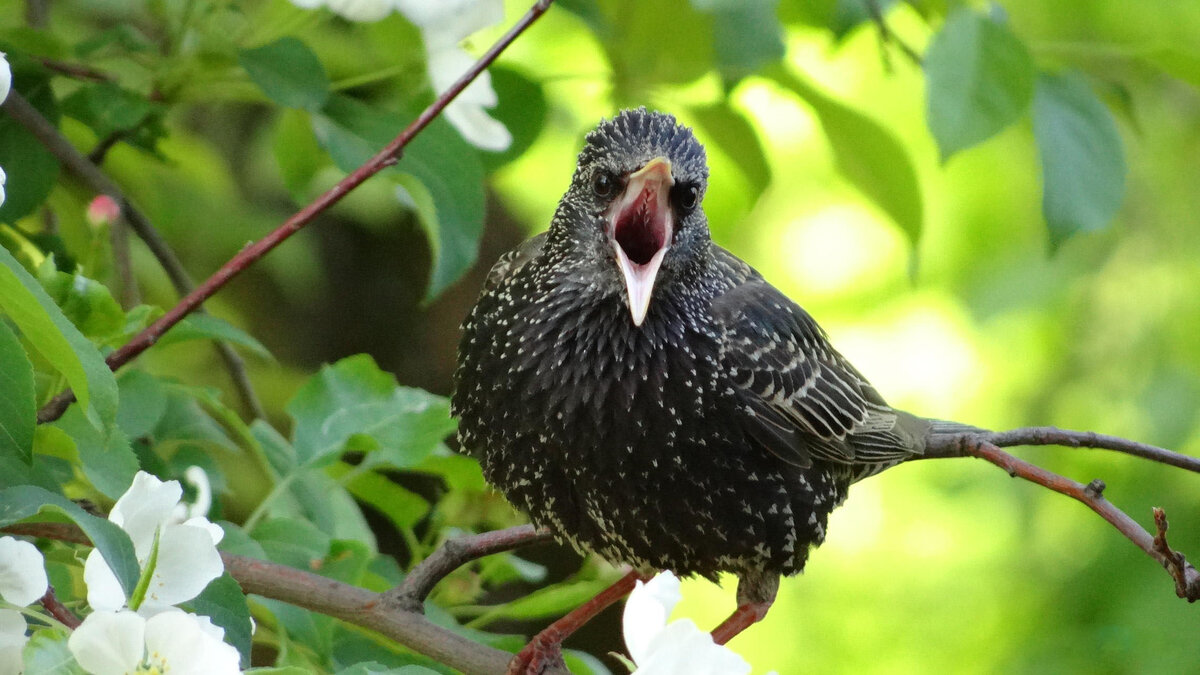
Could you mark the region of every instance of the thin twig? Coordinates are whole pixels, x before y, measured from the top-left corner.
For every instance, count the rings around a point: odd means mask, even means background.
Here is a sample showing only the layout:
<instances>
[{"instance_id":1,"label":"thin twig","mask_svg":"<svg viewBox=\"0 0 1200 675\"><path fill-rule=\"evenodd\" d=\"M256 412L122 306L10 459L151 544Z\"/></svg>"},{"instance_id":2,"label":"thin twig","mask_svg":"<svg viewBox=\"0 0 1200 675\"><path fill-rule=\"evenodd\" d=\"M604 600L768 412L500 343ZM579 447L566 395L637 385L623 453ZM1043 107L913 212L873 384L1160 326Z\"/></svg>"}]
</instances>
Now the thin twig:
<instances>
[{"instance_id":1,"label":"thin twig","mask_svg":"<svg viewBox=\"0 0 1200 675\"><path fill-rule=\"evenodd\" d=\"M221 553L225 569L239 584L243 592L277 600L373 630L414 650L470 675L498 675L506 671L513 654L476 642L433 623L420 614L399 608L385 600L385 595L287 566L247 557ZM2 527L0 531L91 545L86 536L74 525L63 523L23 523Z\"/></svg>"},{"instance_id":2,"label":"thin twig","mask_svg":"<svg viewBox=\"0 0 1200 675\"><path fill-rule=\"evenodd\" d=\"M1112 450L1200 473L1200 458L1182 454L1161 448L1114 436L1085 431L1075 431L1046 426L1048 427L1027 427L1001 432L988 433L984 436L988 441L999 447L1054 445Z\"/></svg>"},{"instance_id":3,"label":"thin twig","mask_svg":"<svg viewBox=\"0 0 1200 675\"><path fill-rule=\"evenodd\" d=\"M886 46L890 44L899 48L909 60L919 67L922 65L922 58L918 52L894 34L888 25L880 4L878 0L866 0L865 4L869 15L877 30L885 63L890 69L890 64L887 60Z\"/></svg>"},{"instance_id":4,"label":"thin twig","mask_svg":"<svg viewBox=\"0 0 1200 675\"><path fill-rule=\"evenodd\" d=\"M144 329L106 359L109 366L115 369L135 358L151 346L168 330L184 318L236 276L305 226L359 185L383 169L396 164L407 144L437 117L448 104L452 101L522 33L548 9L554 0L538 0L529 11L447 90L432 103L389 144L366 162L260 240L245 247L206 280L151 325ZM68 390L58 395L38 412L38 421L43 422L58 419L74 399L73 393Z\"/></svg>"},{"instance_id":5,"label":"thin twig","mask_svg":"<svg viewBox=\"0 0 1200 675\"><path fill-rule=\"evenodd\" d=\"M1171 575L1175 582L1178 596L1193 602L1200 598L1200 573L1179 554L1170 550L1165 544L1165 516L1159 529L1163 540L1161 545L1156 544L1156 538L1130 517L1103 497L1104 483L1098 480L1086 485L1049 471L1005 452L989 440L989 434L964 433L955 435L934 436L931 440L933 444L931 457L973 456L986 460L1007 471L1010 476L1022 478L1082 502L1111 524L1127 538L1161 564Z\"/></svg>"},{"instance_id":6,"label":"thin twig","mask_svg":"<svg viewBox=\"0 0 1200 675\"><path fill-rule=\"evenodd\" d=\"M434 586L446 576L467 563L482 557L549 540L551 536L547 530L540 530L531 525L522 525L506 529L449 539L405 576L402 584L384 593L384 600L409 611L423 613L425 600Z\"/></svg>"},{"instance_id":7,"label":"thin twig","mask_svg":"<svg viewBox=\"0 0 1200 675\"><path fill-rule=\"evenodd\" d=\"M71 78L105 82L114 80L115 78L107 73L83 64L73 63L47 58L40 58L41 63L48 69Z\"/></svg>"},{"instance_id":8,"label":"thin twig","mask_svg":"<svg viewBox=\"0 0 1200 675\"><path fill-rule=\"evenodd\" d=\"M93 163L87 160L62 134L16 91L10 91L8 98L1 107L14 119L28 130L71 172L96 192L107 195L116 201L125 220L144 242L163 268L178 293L185 296L194 289L195 284L167 242L144 214L134 206L115 183ZM264 418L265 414L251 385L241 358L226 342L217 341L214 345L229 371L234 384L248 412L256 418ZM38 413L39 423L58 419L75 397L69 390L58 395Z\"/></svg>"},{"instance_id":9,"label":"thin twig","mask_svg":"<svg viewBox=\"0 0 1200 675\"><path fill-rule=\"evenodd\" d=\"M1164 565L1176 582L1176 592L1178 597L1188 599L1190 603L1196 601L1197 590L1194 575L1195 570L1188 564L1184 555L1171 549L1166 538L1168 527L1168 521L1164 509L1154 506L1153 512L1156 528L1156 534L1153 541L1154 550L1163 557ZM1190 579L1189 570L1193 573Z\"/></svg>"},{"instance_id":10,"label":"thin twig","mask_svg":"<svg viewBox=\"0 0 1200 675\"><path fill-rule=\"evenodd\" d=\"M78 627L81 623L80 619L56 597L52 586L48 586L46 592L39 601L49 614L64 625L73 630Z\"/></svg>"}]
</instances>

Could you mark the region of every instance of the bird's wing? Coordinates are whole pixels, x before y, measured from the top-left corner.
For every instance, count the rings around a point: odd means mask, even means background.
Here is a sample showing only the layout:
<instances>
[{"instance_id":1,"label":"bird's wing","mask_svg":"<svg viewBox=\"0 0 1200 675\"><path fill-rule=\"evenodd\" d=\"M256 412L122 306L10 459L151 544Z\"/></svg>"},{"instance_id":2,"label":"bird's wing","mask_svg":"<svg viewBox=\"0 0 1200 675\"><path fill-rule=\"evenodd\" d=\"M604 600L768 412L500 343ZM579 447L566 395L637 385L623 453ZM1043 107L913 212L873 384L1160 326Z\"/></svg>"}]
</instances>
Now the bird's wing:
<instances>
[{"instance_id":1,"label":"bird's wing","mask_svg":"<svg viewBox=\"0 0 1200 675\"><path fill-rule=\"evenodd\" d=\"M514 273L535 257L540 254L546 238L546 233L544 232L527 240L515 248L503 254L491 268L484 283L483 293L490 291L500 284L505 278Z\"/></svg>"},{"instance_id":2,"label":"bird's wing","mask_svg":"<svg viewBox=\"0 0 1200 675\"><path fill-rule=\"evenodd\" d=\"M845 464L886 465L914 454L913 443L897 426L897 415L863 376L830 345L824 332L806 311L761 279L752 277L714 300L711 311L720 329L721 363L731 379L739 411L751 435L781 459L800 466L809 466L813 458Z\"/></svg>"}]
</instances>

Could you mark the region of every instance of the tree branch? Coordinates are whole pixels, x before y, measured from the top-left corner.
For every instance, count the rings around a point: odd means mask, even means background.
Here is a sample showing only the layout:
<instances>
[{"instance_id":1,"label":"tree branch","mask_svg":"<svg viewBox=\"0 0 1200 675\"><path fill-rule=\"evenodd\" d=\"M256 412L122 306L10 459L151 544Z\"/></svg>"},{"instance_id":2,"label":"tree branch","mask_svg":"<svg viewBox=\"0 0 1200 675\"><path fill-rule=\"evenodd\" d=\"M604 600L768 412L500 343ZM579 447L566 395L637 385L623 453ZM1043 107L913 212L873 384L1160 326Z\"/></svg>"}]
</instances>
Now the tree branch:
<instances>
[{"instance_id":1,"label":"tree branch","mask_svg":"<svg viewBox=\"0 0 1200 675\"><path fill-rule=\"evenodd\" d=\"M39 601L49 614L64 625L73 630L78 627L81 623L80 619L56 597L53 586L48 586L46 592Z\"/></svg>"},{"instance_id":2,"label":"tree branch","mask_svg":"<svg viewBox=\"0 0 1200 675\"><path fill-rule=\"evenodd\" d=\"M890 44L899 48L911 62L920 67L922 66L922 57L918 52L894 34L891 30L886 20L879 0L866 0L866 7L871 20L876 27L881 45L881 50L886 65L890 70L890 61L885 47Z\"/></svg>"},{"instance_id":3,"label":"tree branch","mask_svg":"<svg viewBox=\"0 0 1200 675\"><path fill-rule=\"evenodd\" d=\"M1112 450L1195 472L1200 473L1200 458L1190 456L1123 438L1091 432L1071 431L1048 426L1046 427L1029 427L1000 432L994 432L984 435L989 442L999 447L1055 445L1062 446Z\"/></svg>"},{"instance_id":4,"label":"tree branch","mask_svg":"<svg viewBox=\"0 0 1200 675\"><path fill-rule=\"evenodd\" d=\"M305 226L359 185L383 169L396 164L408 143L428 125L521 34L549 8L554 0L537 0L530 10L451 86L432 103L389 144L357 169L292 216L262 239L245 247L199 286L189 293L161 317L108 357L105 362L114 370L135 358L154 344L168 330L184 318L236 276ZM66 390L58 395L38 412L39 423L57 420L74 400L73 392Z\"/></svg>"},{"instance_id":5,"label":"tree branch","mask_svg":"<svg viewBox=\"0 0 1200 675\"><path fill-rule=\"evenodd\" d=\"M552 538L549 531L526 524L506 529L450 539L408 573L402 584L383 594L386 601L405 610L420 613L424 613L424 603L432 589L441 579L467 563L482 557L549 540Z\"/></svg>"},{"instance_id":6,"label":"tree branch","mask_svg":"<svg viewBox=\"0 0 1200 675\"><path fill-rule=\"evenodd\" d=\"M431 622L419 612L410 611L393 601L394 591L378 593L291 567L243 556L221 553L225 569L239 584L244 592L278 600L373 630L405 646L470 675L499 675L505 672L513 657L511 653L478 643ZM463 561L541 540L545 535L526 526L465 538L480 545L472 547L478 554ZM72 523L21 523L0 528L4 532L90 545L88 538ZM547 675L567 673L561 671L547 671Z\"/></svg>"},{"instance_id":7,"label":"tree branch","mask_svg":"<svg viewBox=\"0 0 1200 675\"><path fill-rule=\"evenodd\" d=\"M1175 580L1177 596L1193 602L1200 598L1200 573L1179 553L1171 550L1165 541L1166 519L1160 508L1154 511L1159 537L1153 536L1134 520L1103 497L1105 483L1098 479L1086 485L1054 473L1004 452L992 439L996 437L1007 443L1019 444L1023 438L1035 439L1039 444L1060 443L1052 439L1060 439L1064 445L1094 447L1118 450L1179 466L1174 460L1176 453L1118 438L1096 434L1035 427L999 433L971 433L934 435L930 437L926 457L933 458L972 456L983 459L1007 471L1010 476L1022 478L1082 502L1111 524L1127 538L1161 564Z\"/></svg>"},{"instance_id":8,"label":"tree branch","mask_svg":"<svg viewBox=\"0 0 1200 675\"><path fill-rule=\"evenodd\" d=\"M116 201L125 220L144 242L163 268L179 295L189 294L196 287L184 267L166 241L145 215L133 205L116 184L102 171L79 152L62 134L16 91L10 91L8 98L1 107L15 120L33 134L64 167L97 193L107 195ZM231 346L218 340L214 345L226 366L247 410L255 417L266 416L246 374L244 362ZM69 390L57 396L40 411L38 417L39 423L58 419L75 397ZM114 222L114 229L120 226Z\"/></svg>"}]
</instances>

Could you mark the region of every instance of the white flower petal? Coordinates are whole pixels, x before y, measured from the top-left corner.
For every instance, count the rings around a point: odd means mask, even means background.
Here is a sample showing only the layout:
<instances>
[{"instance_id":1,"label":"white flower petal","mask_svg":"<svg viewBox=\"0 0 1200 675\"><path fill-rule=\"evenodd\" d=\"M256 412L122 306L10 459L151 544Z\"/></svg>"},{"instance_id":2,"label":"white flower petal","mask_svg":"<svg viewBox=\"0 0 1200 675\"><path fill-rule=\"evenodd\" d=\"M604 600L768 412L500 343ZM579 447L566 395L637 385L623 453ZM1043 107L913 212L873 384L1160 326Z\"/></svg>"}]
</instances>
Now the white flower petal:
<instances>
[{"instance_id":1,"label":"white flower petal","mask_svg":"<svg viewBox=\"0 0 1200 675\"><path fill-rule=\"evenodd\" d=\"M49 587L42 554L32 543L11 537L0 537L0 595L6 602L23 607L28 605L44 595Z\"/></svg>"},{"instance_id":2,"label":"white flower petal","mask_svg":"<svg viewBox=\"0 0 1200 675\"><path fill-rule=\"evenodd\" d=\"M4 52L0 52L0 104L6 99L11 87L12 76L11 69L8 63Z\"/></svg>"},{"instance_id":3,"label":"white flower petal","mask_svg":"<svg viewBox=\"0 0 1200 675\"><path fill-rule=\"evenodd\" d=\"M725 647L714 643L710 634L701 630L689 619L681 619L671 623L656 636L649 648L649 653L638 663L637 675L747 675L751 669L750 665L739 655Z\"/></svg>"},{"instance_id":4,"label":"white flower petal","mask_svg":"<svg viewBox=\"0 0 1200 675\"><path fill-rule=\"evenodd\" d=\"M219 526L213 523L206 518L202 517L192 517L180 524L184 526L201 528L208 532L214 546L220 543L224 535L224 530Z\"/></svg>"},{"instance_id":5,"label":"white flower petal","mask_svg":"<svg viewBox=\"0 0 1200 675\"><path fill-rule=\"evenodd\" d=\"M502 152L511 145L512 138L506 127L500 122L490 117L483 108L466 103L453 102L445 109L444 113L448 121L458 130L465 140L479 148L494 152Z\"/></svg>"},{"instance_id":6,"label":"white flower petal","mask_svg":"<svg viewBox=\"0 0 1200 675\"><path fill-rule=\"evenodd\" d=\"M322 0L290 0L291 3L296 6L303 9L315 9L324 5L326 1Z\"/></svg>"},{"instance_id":7,"label":"white flower petal","mask_svg":"<svg viewBox=\"0 0 1200 675\"><path fill-rule=\"evenodd\" d=\"M17 675L23 669L23 660L22 651L29 638L26 634L27 627L25 619L19 611L8 609L0 609L0 675Z\"/></svg>"},{"instance_id":8,"label":"white flower petal","mask_svg":"<svg viewBox=\"0 0 1200 675\"><path fill-rule=\"evenodd\" d=\"M152 548L155 532L171 519L174 508L179 502L182 495L182 488L177 481L160 481L157 477L140 470L135 476L130 488L119 498L109 516L109 520L118 525L128 533L134 545L139 562L144 563Z\"/></svg>"},{"instance_id":9,"label":"white flower petal","mask_svg":"<svg viewBox=\"0 0 1200 675\"><path fill-rule=\"evenodd\" d=\"M427 54L428 70L432 85L436 93L441 94L450 88L475 62L475 58L464 49L457 47L450 47L431 51ZM497 104L498 98L492 87L489 73L484 71L455 99L455 103L467 101L491 108Z\"/></svg>"},{"instance_id":10,"label":"white flower petal","mask_svg":"<svg viewBox=\"0 0 1200 675\"><path fill-rule=\"evenodd\" d=\"M190 600L200 593L209 582L224 573L224 566L208 528L184 524L166 526L160 538L159 555L143 604L137 609L144 615L154 614L169 606Z\"/></svg>"},{"instance_id":11,"label":"white flower petal","mask_svg":"<svg viewBox=\"0 0 1200 675\"><path fill-rule=\"evenodd\" d=\"M194 502L188 506L187 515L190 518L206 517L212 505L212 494L211 485L207 474L201 467L192 465L186 469L184 474L186 481L196 489L196 497Z\"/></svg>"},{"instance_id":12,"label":"white flower petal","mask_svg":"<svg viewBox=\"0 0 1200 675\"><path fill-rule=\"evenodd\" d=\"M348 20L356 22L374 22L382 19L392 12L393 8L392 3L388 0L327 0L327 5L330 10Z\"/></svg>"},{"instance_id":13,"label":"white flower petal","mask_svg":"<svg viewBox=\"0 0 1200 675\"><path fill-rule=\"evenodd\" d=\"M0 169L0 205L5 201L5 196L4 185L6 181L6 175L1 166Z\"/></svg>"},{"instance_id":14,"label":"white flower petal","mask_svg":"<svg viewBox=\"0 0 1200 675\"><path fill-rule=\"evenodd\" d=\"M173 675L222 675L226 673L239 673L239 653L235 648L223 641L223 630L213 625L207 617L203 617L175 610L159 614L148 620L146 625L145 642L152 664L162 664L164 672L169 672Z\"/></svg>"},{"instance_id":15,"label":"white flower petal","mask_svg":"<svg viewBox=\"0 0 1200 675\"><path fill-rule=\"evenodd\" d=\"M87 587L88 604L95 610L102 611L114 612L122 608L127 600L124 591L115 575L102 556L98 549L93 549L86 559L84 569L84 580Z\"/></svg>"},{"instance_id":16,"label":"white flower petal","mask_svg":"<svg viewBox=\"0 0 1200 675\"><path fill-rule=\"evenodd\" d=\"M446 35L454 33L459 34L451 42L456 43L475 31L499 22L503 19L503 0L442 0L438 3L427 0L394 0L394 6L413 24L423 29L432 29Z\"/></svg>"},{"instance_id":17,"label":"white flower petal","mask_svg":"<svg viewBox=\"0 0 1200 675\"><path fill-rule=\"evenodd\" d=\"M122 675L137 668L144 655L146 620L135 613L127 610L119 612L96 611L91 614L72 633L68 641L68 647L81 667L95 675Z\"/></svg>"},{"instance_id":18,"label":"white flower petal","mask_svg":"<svg viewBox=\"0 0 1200 675\"><path fill-rule=\"evenodd\" d=\"M631 656L635 662L640 664L648 655L651 642L663 631L670 613L681 598L680 581L673 573L665 570L646 583L638 581L627 599L623 614L623 630L625 642Z\"/></svg>"}]
</instances>

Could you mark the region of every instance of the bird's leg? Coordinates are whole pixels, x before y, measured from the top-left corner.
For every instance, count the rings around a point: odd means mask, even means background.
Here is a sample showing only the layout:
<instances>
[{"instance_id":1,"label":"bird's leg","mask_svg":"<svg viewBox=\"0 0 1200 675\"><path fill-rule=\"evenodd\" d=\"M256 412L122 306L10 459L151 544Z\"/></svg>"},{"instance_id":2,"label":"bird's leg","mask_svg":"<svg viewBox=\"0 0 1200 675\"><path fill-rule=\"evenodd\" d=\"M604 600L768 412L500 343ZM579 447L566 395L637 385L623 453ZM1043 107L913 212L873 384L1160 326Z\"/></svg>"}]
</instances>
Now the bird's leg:
<instances>
[{"instance_id":1,"label":"bird's leg","mask_svg":"<svg viewBox=\"0 0 1200 675\"><path fill-rule=\"evenodd\" d=\"M723 645L747 628L765 617L775 598L779 583L779 576L768 575L764 576L744 576L740 579L737 594L738 608L711 633L715 644Z\"/></svg>"},{"instance_id":2,"label":"bird's leg","mask_svg":"<svg viewBox=\"0 0 1200 675\"><path fill-rule=\"evenodd\" d=\"M562 658L561 647L564 640L606 608L631 592L638 580L646 580L646 576L636 571L630 571L615 583L599 593L582 605L553 623L534 637L511 661L506 675L539 675L547 670L557 667L565 669Z\"/></svg>"}]
</instances>

